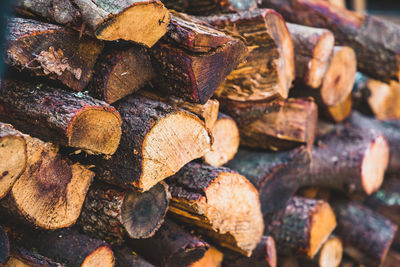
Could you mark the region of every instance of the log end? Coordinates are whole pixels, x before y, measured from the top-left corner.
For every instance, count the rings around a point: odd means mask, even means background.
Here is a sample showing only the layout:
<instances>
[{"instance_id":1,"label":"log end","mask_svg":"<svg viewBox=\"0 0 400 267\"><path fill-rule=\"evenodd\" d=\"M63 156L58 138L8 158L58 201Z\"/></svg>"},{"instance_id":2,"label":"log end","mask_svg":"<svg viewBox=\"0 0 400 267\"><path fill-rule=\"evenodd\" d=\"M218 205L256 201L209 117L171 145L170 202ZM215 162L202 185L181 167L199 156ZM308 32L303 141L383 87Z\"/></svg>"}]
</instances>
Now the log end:
<instances>
[{"instance_id":1,"label":"log end","mask_svg":"<svg viewBox=\"0 0 400 267\"><path fill-rule=\"evenodd\" d=\"M114 265L114 255L112 250L108 245L104 245L91 252L85 259L81 266L84 267L96 267L100 266L109 267L113 267Z\"/></svg>"},{"instance_id":2,"label":"log end","mask_svg":"<svg viewBox=\"0 0 400 267\"><path fill-rule=\"evenodd\" d=\"M319 253L320 255L318 260L319 266L324 267L336 267L340 265L342 259L343 253L343 245L340 239L340 238L334 236L330 238L329 238L322 247Z\"/></svg>"},{"instance_id":3,"label":"log end","mask_svg":"<svg viewBox=\"0 0 400 267\"><path fill-rule=\"evenodd\" d=\"M0 265L4 264L8 261L10 249L8 237L5 231L0 226Z\"/></svg>"},{"instance_id":4,"label":"log end","mask_svg":"<svg viewBox=\"0 0 400 267\"><path fill-rule=\"evenodd\" d=\"M135 3L133 4L121 13L116 16L109 19L101 24L97 29L95 33L96 37L99 39L110 41L121 39L134 42L148 47L152 47L167 31L167 27L170 20L170 14L163 4L159 1L136 1L139 2L146 2L144 3Z\"/></svg>"},{"instance_id":5,"label":"log end","mask_svg":"<svg viewBox=\"0 0 400 267\"><path fill-rule=\"evenodd\" d=\"M323 111L322 115L327 119L332 121L336 123L339 123L343 121L351 115L352 108L353 104L353 102L351 94L349 94L346 99L343 100L345 101L340 102L336 105L330 107L326 107Z\"/></svg>"},{"instance_id":6,"label":"log end","mask_svg":"<svg viewBox=\"0 0 400 267\"><path fill-rule=\"evenodd\" d=\"M190 265L189 267L216 267L221 266L224 255L218 250L214 247L211 246L205 253L203 257L198 261Z\"/></svg>"}]
</instances>

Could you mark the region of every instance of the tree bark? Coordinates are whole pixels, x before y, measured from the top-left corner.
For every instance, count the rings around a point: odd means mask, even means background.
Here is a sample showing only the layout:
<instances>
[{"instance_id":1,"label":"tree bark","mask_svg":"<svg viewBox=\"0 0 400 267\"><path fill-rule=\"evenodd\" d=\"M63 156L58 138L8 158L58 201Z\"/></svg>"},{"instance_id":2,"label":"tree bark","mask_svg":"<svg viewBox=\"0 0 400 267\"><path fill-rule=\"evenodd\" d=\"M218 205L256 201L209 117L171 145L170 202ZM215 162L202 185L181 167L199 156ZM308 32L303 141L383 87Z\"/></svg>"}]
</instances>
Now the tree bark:
<instances>
[{"instance_id":1,"label":"tree bark","mask_svg":"<svg viewBox=\"0 0 400 267\"><path fill-rule=\"evenodd\" d=\"M115 258L115 266L118 267L125 267L129 266L140 267L154 267L154 266L136 254L136 252L130 249L127 246L123 245L122 246L114 247L113 250Z\"/></svg>"},{"instance_id":2,"label":"tree bark","mask_svg":"<svg viewBox=\"0 0 400 267\"><path fill-rule=\"evenodd\" d=\"M2 80L2 92L0 96L0 119L13 124L18 129L41 139L72 147L81 149L91 153L113 154L116 150L118 146L121 134L121 120L120 116L116 110L104 102L85 96L80 93L76 94L69 92L60 91L42 84L37 85L25 82L20 82L8 80Z\"/></svg>"},{"instance_id":3,"label":"tree bark","mask_svg":"<svg viewBox=\"0 0 400 267\"><path fill-rule=\"evenodd\" d=\"M103 48L103 43L87 36L80 37L79 33L63 27L28 19L16 18L10 18L8 21L8 48L6 54L6 63L14 67L20 71L25 70L35 76L44 76L51 79L57 80L76 91L83 91L91 79L96 61Z\"/></svg>"},{"instance_id":4,"label":"tree bark","mask_svg":"<svg viewBox=\"0 0 400 267\"><path fill-rule=\"evenodd\" d=\"M237 12L249 10L257 8L257 0L195 0L165 0L164 3L168 8L177 10L183 12L196 15L206 15L215 13L228 12Z\"/></svg>"},{"instance_id":5,"label":"tree bark","mask_svg":"<svg viewBox=\"0 0 400 267\"><path fill-rule=\"evenodd\" d=\"M395 267L400 265L400 253L398 251L394 250L390 250L388 253L386 258L382 266L385 267Z\"/></svg>"},{"instance_id":6,"label":"tree bark","mask_svg":"<svg viewBox=\"0 0 400 267\"><path fill-rule=\"evenodd\" d=\"M250 101L270 99L278 97L286 99L290 88L295 77L295 69L293 43L283 18L276 11L269 9L259 9L252 11L243 12L236 14L230 14L205 17L200 18L224 31L232 32L232 36L241 36L246 42L249 52L246 61L241 64L233 71L216 91L215 96L219 98L225 98L238 101Z\"/></svg>"},{"instance_id":7,"label":"tree bark","mask_svg":"<svg viewBox=\"0 0 400 267\"><path fill-rule=\"evenodd\" d=\"M21 133L15 130L11 125L5 124L0 122L0 199L4 198L20 175L24 172L27 163L27 159L26 142Z\"/></svg>"},{"instance_id":8,"label":"tree bark","mask_svg":"<svg viewBox=\"0 0 400 267\"><path fill-rule=\"evenodd\" d=\"M131 190L122 190L116 187L109 186L100 182L96 182L91 187L88 193L78 221L78 225L82 231L90 235L107 241L111 244L122 244L127 237L134 238L147 238L153 236L163 223L165 215L167 211L170 196L166 184L161 182L148 191L143 193Z\"/></svg>"},{"instance_id":9,"label":"tree bark","mask_svg":"<svg viewBox=\"0 0 400 267\"><path fill-rule=\"evenodd\" d=\"M6 233L2 227L0 225L0 264L2 264L2 265L6 263L9 257L10 250L10 246L7 234Z\"/></svg>"},{"instance_id":10,"label":"tree bark","mask_svg":"<svg viewBox=\"0 0 400 267\"><path fill-rule=\"evenodd\" d=\"M15 247L15 246L11 248L10 257L5 265L5 267L62 267L63 265L52 260L37 253L20 247Z\"/></svg>"},{"instance_id":11,"label":"tree bark","mask_svg":"<svg viewBox=\"0 0 400 267\"><path fill-rule=\"evenodd\" d=\"M381 80L389 80L393 79L398 81L400 77L400 26L380 19L374 16L364 15L341 8L322 0L262 0L260 6L274 9L281 14L288 22L297 23L309 26L329 29L334 33L337 44L352 47L356 53L357 57L357 67L364 73L374 78Z\"/></svg>"},{"instance_id":12,"label":"tree bark","mask_svg":"<svg viewBox=\"0 0 400 267\"><path fill-rule=\"evenodd\" d=\"M331 235L328 239L321 247L321 248L317 254L313 259L307 259L299 258L300 266L305 267L338 267L341 262L343 254L343 245L341 240L337 236Z\"/></svg>"},{"instance_id":13,"label":"tree bark","mask_svg":"<svg viewBox=\"0 0 400 267\"><path fill-rule=\"evenodd\" d=\"M261 239L263 228L263 224L259 198L257 191L243 176L225 167L215 167L194 163L190 163L185 166L176 174L168 179L170 187L172 198L169 210L174 217L195 227L199 232L203 233L212 239L220 245L229 248L245 255L249 256Z\"/></svg>"},{"instance_id":14,"label":"tree bark","mask_svg":"<svg viewBox=\"0 0 400 267\"><path fill-rule=\"evenodd\" d=\"M49 21L83 30L87 29L89 33L95 35L98 39L112 41L121 39L138 43L150 47L156 43L166 32L170 17L168 11L160 1L154 0L131 0L123 1L111 0L113 1L89 0L19 0L14 3L17 12L23 15L30 14L34 15Z\"/></svg>"}]
</instances>

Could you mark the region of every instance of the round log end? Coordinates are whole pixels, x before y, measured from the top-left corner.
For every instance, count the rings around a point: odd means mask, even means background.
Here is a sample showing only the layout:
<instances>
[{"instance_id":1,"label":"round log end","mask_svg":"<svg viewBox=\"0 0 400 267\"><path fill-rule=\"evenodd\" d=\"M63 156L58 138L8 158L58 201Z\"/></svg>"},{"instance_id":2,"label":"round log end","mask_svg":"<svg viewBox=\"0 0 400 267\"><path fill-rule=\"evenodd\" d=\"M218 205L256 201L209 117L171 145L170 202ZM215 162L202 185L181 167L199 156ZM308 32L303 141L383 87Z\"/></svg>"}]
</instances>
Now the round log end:
<instances>
[{"instance_id":1,"label":"round log end","mask_svg":"<svg viewBox=\"0 0 400 267\"><path fill-rule=\"evenodd\" d=\"M338 237L333 236L327 240L321 248L318 263L320 267L338 267L340 264L342 259L343 253L343 245L341 241Z\"/></svg>"},{"instance_id":2,"label":"round log end","mask_svg":"<svg viewBox=\"0 0 400 267\"><path fill-rule=\"evenodd\" d=\"M361 167L362 184L365 192L369 195L378 190L382 183L383 182L384 174L388 165L389 159L389 146L386 140L383 136L378 136L370 146L363 159Z\"/></svg>"},{"instance_id":3,"label":"round log end","mask_svg":"<svg viewBox=\"0 0 400 267\"><path fill-rule=\"evenodd\" d=\"M100 266L109 267L113 267L114 265L114 255L112 249L107 245L103 245L98 248L91 253L91 254L86 257L82 265L80 266L85 267L96 267Z\"/></svg>"},{"instance_id":4,"label":"round log end","mask_svg":"<svg viewBox=\"0 0 400 267\"><path fill-rule=\"evenodd\" d=\"M328 107L327 106L325 110L323 110L323 114L327 119L337 123L339 123L343 121L351 115L351 114L353 103L351 94L349 94L346 99L345 99L334 106Z\"/></svg>"},{"instance_id":5,"label":"round log end","mask_svg":"<svg viewBox=\"0 0 400 267\"><path fill-rule=\"evenodd\" d=\"M170 20L170 14L161 1L134 1L140 3L134 3L124 11L116 16L110 18L99 26L95 33L96 37L99 39L110 41L122 39L128 41L132 41L148 47L152 47L167 31L167 27Z\"/></svg>"},{"instance_id":6,"label":"round log end","mask_svg":"<svg viewBox=\"0 0 400 267\"><path fill-rule=\"evenodd\" d=\"M101 154L107 154L111 155L114 154L118 147L121 135L121 118L114 108L106 109L88 108L77 114L72 121L69 130L69 146L81 148L87 150L88 153Z\"/></svg>"},{"instance_id":7,"label":"round log end","mask_svg":"<svg viewBox=\"0 0 400 267\"><path fill-rule=\"evenodd\" d=\"M9 250L10 250L8 237L4 230L0 227L0 265L4 264L7 262L9 255Z\"/></svg>"},{"instance_id":8,"label":"round log end","mask_svg":"<svg viewBox=\"0 0 400 267\"><path fill-rule=\"evenodd\" d=\"M205 253L203 257L198 261L190 265L190 267L214 267L221 266L224 255L218 250L215 247L211 246Z\"/></svg>"},{"instance_id":9,"label":"round log end","mask_svg":"<svg viewBox=\"0 0 400 267\"><path fill-rule=\"evenodd\" d=\"M164 218L167 211L170 197L167 186L164 182L160 182L149 190L143 193L132 191L129 192L125 198L123 203L121 216L122 218L122 222L128 234L132 238L147 238L153 236L156 231L157 231L164 221Z\"/></svg>"}]
</instances>

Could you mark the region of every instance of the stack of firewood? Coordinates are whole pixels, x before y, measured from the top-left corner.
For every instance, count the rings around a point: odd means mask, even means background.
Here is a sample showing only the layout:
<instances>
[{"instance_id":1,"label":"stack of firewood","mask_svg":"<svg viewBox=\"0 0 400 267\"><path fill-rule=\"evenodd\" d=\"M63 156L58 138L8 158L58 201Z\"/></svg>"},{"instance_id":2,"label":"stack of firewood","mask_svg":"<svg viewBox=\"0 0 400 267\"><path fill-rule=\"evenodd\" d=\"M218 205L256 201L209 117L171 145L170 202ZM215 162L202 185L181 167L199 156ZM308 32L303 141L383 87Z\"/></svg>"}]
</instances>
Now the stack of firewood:
<instances>
[{"instance_id":1,"label":"stack of firewood","mask_svg":"<svg viewBox=\"0 0 400 267\"><path fill-rule=\"evenodd\" d=\"M396 232L400 219L400 157L400 27L372 16L355 13L326 0L194 0L149 1L128 0L15 0L14 5L15 17L8 19L8 49L3 57L9 69L1 80L0 104L0 266L207 266L322 266L400 266L400 237Z\"/></svg>"}]
</instances>

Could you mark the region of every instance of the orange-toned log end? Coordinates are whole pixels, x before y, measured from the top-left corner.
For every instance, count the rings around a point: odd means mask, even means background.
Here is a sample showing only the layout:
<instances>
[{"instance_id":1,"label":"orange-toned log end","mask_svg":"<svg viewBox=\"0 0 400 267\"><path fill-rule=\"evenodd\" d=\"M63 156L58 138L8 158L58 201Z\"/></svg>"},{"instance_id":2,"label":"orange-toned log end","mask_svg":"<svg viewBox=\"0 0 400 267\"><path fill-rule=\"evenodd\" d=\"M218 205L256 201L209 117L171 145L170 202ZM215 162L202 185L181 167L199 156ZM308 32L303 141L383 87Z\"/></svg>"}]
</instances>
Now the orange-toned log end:
<instances>
[{"instance_id":1,"label":"orange-toned log end","mask_svg":"<svg viewBox=\"0 0 400 267\"><path fill-rule=\"evenodd\" d=\"M238 127L235 121L230 117L221 113L220 112L219 117L212 130L212 134L214 141L210 152L206 153L203 159L205 163L214 166L222 166L233 158L237 152L239 147L240 140Z\"/></svg>"},{"instance_id":2,"label":"orange-toned log end","mask_svg":"<svg viewBox=\"0 0 400 267\"><path fill-rule=\"evenodd\" d=\"M20 176L25 169L27 161L26 143L24 139L20 133L14 129L11 125L0 123L0 199L2 199L9 191L18 177Z\"/></svg>"},{"instance_id":3,"label":"orange-toned log end","mask_svg":"<svg viewBox=\"0 0 400 267\"><path fill-rule=\"evenodd\" d=\"M205 253L202 259L190 265L189 267L217 267L221 266L222 261L224 256L220 251L215 248L216 247L211 246Z\"/></svg>"},{"instance_id":4,"label":"orange-toned log end","mask_svg":"<svg viewBox=\"0 0 400 267\"><path fill-rule=\"evenodd\" d=\"M108 246L101 246L88 255L81 266L84 267L96 267L100 266L109 267L113 267L114 265L114 257L112 249Z\"/></svg>"},{"instance_id":5,"label":"orange-toned log end","mask_svg":"<svg viewBox=\"0 0 400 267\"><path fill-rule=\"evenodd\" d=\"M122 12L116 15L112 16L107 20L98 26L95 32L96 37L99 39L110 41L121 39L134 42L148 47L152 47L167 31L167 27L170 20L170 15L168 11L161 1L154 0L150 1L130 1L134 2Z\"/></svg>"},{"instance_id":6,"label":"orange-toned log end","mask_svg":"<svg viewBox=\"0 0 400 267\"><path fill-rule=\"evenodd\" d=\"M339 238L335 236L331 236L322 246L318 256L318 263L320 267L338 267L341 262L343 254L343 246L342 242Z\"/></svg>"},{"instance_id":7,"label":"orange-toned log end","mask_svg":"<svg viewBox=\"0 0 400 267\"><path fill-rule=\"evenodd\" d=\"M353 102L352 98L350 93L344 100L340 102L336 105L329 107L323 107L321 108L322 110L321 114L326 120L331 121L337 123L339 123L343 121L348 118L351 114L353 103Z\"/></svg>"}]
</instances>

